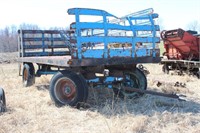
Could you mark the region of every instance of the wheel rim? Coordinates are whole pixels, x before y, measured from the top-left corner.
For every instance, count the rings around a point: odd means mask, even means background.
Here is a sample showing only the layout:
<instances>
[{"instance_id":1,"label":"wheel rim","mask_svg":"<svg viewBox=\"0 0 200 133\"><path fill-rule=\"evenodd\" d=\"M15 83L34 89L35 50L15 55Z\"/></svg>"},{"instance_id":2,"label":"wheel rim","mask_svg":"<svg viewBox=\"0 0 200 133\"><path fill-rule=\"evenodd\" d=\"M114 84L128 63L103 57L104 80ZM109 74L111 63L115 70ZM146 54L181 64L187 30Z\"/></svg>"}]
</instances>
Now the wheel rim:
<instances>
[{"instance_id":1,"label":"wheel rim","mask_svg":"<svg viewBox=\"0 0 200 133\"><path fill-rule=\"evenodd\" d=\"M28 70L26 69L24 69L23 78L23 82L26 87L28 80Z\"/></svg>"},{"instance_id":2,"label":"wheel rim","mask_svg":"<svg viewBox=\"0 0 200 133\"><path fill-rule=\"evenodd\" d=\"M68 104L73 101L76 97L77 95L77 91L75 83L71 80L67 78L61 78L56 82L55 86L54 91L55 89L55 95L60 102L64 104Z\"/></svg>"},{"instance_id":3,"label":"wheel rim","mask_svg":"<svg viewBox=\"0 0 200 133\"><path fill-rule=\"evenodd\" d=\"M139 89L140 88L140 84L139 80L135 74L130 72L124 74L125 78L125 82L122 83L122 91L123 95L127 97L133 97L139 94L137 92L133 92L129 90L127 90L124 88L123 87L128 87L135 88Z\"/></svg>"},{"instance_id":4,"label":"wheel rim","mask_svg":"<svg viewBox=\"0 0 200 133\"><path fill-rule=\"evenodd\" d=\"M146 88L146 84L142 84L146 82L144 81L141 82L140 80L146 80L146 78L144 74L143 74L139 76L137 74L139 73L129 72L125 72L124 75L124 79L122 83L118 84L118 86L115 86L114 89L117 89L119 96L121 92L122 96L122 97L126 97L130 98L139 97L137 96L141 95L141 93L135 92L130 90L130 88L140 89L145 90ZM144 77L139 77L142 76ZM127 87L128 89L125 88Z\"/></svg>"}]
</instances>

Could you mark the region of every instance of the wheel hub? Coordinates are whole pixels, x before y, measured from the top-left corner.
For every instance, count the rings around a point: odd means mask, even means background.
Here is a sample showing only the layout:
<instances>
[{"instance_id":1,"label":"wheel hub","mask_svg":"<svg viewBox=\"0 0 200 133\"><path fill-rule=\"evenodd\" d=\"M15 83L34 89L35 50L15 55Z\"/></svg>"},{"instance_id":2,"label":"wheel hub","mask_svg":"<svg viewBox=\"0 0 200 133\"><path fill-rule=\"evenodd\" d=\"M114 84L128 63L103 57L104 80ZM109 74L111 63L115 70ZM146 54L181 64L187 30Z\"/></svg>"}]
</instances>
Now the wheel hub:
<instances>
[{"instance_id":1,"label":"wheel hub","mask_svg":"<svg viewBox=\"0 0 200 133\"><path fill-rule=\"evenodd\" d=\"M72 91L70 87L66 86L64 89L64 93L67 95L69 95Z\"/></svg>"},{"instance_id":2,"label":"wheel hub","mask_svg":"<svg viewBox=\"0 0 200 133\"><path fill-rule=\"evenodd\" d=\"M72 80L64 77L65 78L60 78L57 82L55 86L56 86L55 90L56 92L55 91L56 96L60 102L65 103L63 104L68 103L73 100L76 96L76 86Z\"/></svg>"}]
</instances>

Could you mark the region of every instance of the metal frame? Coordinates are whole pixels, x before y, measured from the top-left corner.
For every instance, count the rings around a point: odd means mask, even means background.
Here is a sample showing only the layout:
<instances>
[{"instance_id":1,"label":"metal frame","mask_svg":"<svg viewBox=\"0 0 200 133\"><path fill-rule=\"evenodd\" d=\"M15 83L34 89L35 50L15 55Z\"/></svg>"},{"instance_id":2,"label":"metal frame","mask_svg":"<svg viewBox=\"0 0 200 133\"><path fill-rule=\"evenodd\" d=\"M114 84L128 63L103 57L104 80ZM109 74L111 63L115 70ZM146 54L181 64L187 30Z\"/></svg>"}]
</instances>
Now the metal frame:
<instances>
[{"instance_id":1,"label":"metal frame","mask_svg":"<svg viewBox=\"0 0 200 133\"><path fill-rule=\"evenodd\" d=\"M84 8L72 8L68 10L68 15L75 15L75 22L70 25L71 29L67 31L49 30L18 30L19 36L19 62L26 62L43 64L60 66L64 67L75 66L87 66L102 65L125 64L150 63L154 62L156 63L160 61L159 53L159 49L156 49L155 43L157 43L161 40L156 35L156 31L159 31L159 26L154 24L154 19L158 17L158 14L153 13L153 9L148 9L127 15L121 18L119 18L103 10L92 9ZM80 15L95 16L101 16L103 21L93 22L80 22ZM108 47L113 44L120 44L123 46L116 48L110 48ZM129 35L113 34L113 32L121 32L129 33ZM151 44L138 47L137 46L138 43L143 44ZM147 32L149 33L145 35L140 33L144 33ZM98 34L94 33L100 31L102 32ZM118 60L113 63L112 59L113 60ZM61 51L54 51L58 49ZM142 23L143 20L146 23ZM31 53L30 50L34 50ZM37 50L41 50L38 53ZM111 20L109 23L109 18Z\"/></svg>"},{"instance_id":2,"label":"metal frame","mask_svg":"<svg viewBox=\"0 0 200 133\"><path fill-rule=\"evenodd\" d=\"M108 57L109 52L111 53L108 49L108 44L111 43L128 43L132 46L128 49L123 49L123 48L116 50L112 50L112 56L117 57L119 56L119 53L126 53L126 55L120 54L123 56L133 57L138 57L143 56L142 51L141 53L139 48L138 50L138 54L136 54L136 43L153 43L152 48L155 49L155 43L156 43L160 41L159 37L156 37L156 31L158 31L159 30L159 26L154 24L154 23L153 19L158 17L158 14L152 14L137 16L136 17L132 16L124 18L123 19L123 24L126 20L128 23L128 25L123 25L115 23L109 22L108 19L110 17L117 19L117 17L105 11L101 10L91 9L77 8L73 8L68 10L68 14L71 15L75 15L75 17L76 23L75 23L71 25L72 29L76 29L75 30L77 37L77 52L73 53L73 58L76 58L81 59L85 57L86 58L108 58L109 56ZM81 22L80 20L80 16L82 15L90 15L101 16L103 20L102 22ZM84 53L81 49L81 45L84 43L89 43L96 44L103 43L103 49L93 50L95 49L87 49ZM112 36L108 33L111 31L112 32L113 30L118 31L132 32L132 36ZM136 33L140 31L151 31L153 35L145 37L142 37L136 34ZM134 24L133 21L141 20L145 20L145 19L149 21L150 23L151 24L147 25ZM87 33L91 31L90 36L83 36L81 32L86 30L88 30ZM93 34L95 29L102 30L103 30L102 34ZM97 57L94 55L91 56L91 52L95 52L94 53L98 52ZM153 58L157 54L153 51ZM146 54L145 56L152 56L147 54ZM121 20L120 18L119 21Z\"/></svg>"},{"instance_id":3,"label":"metal frame","mask_svg":"<svg viewBox=\"0 0 200 133\"><path fill-rule=\"evenodd\" d=\"M199 61L195 61L181 60L177 60L167 59L163 59L161 62L161 64L166 64L164 63L172 64L176 63L181 65L182 67L186 67L187 69L188 65L193 67L194 68L200 68L200 62Z\"/></svg>"},{"instance_id":4,"label":"metal frame","mask_svg":"<svg viewBox=\"0 0 200 133\"><path fill-rule=\"evenodd\" d=\"M179 97L175 95L170 95L149 91L145 91L147 84L146 77L140 69L136 68L137 63L156 63L160 62L160 51L155 44L160 42L160 38L156 36L156 32L159 31L159 26L154 23L154 19L158 18L158 14L154 13L152 8L133 13L120 18L103 10L83 8L72 8L68 10L68 15L75 15L75 21L70 25L70 29L66 31L58 30L18 30L19 36L18 42L19 52L19 62L30 66L30 70L34 70L32 63L36 63L38 66L36 77L45 74L55 74L64 69L62 72L70 74L82 82L80 83L85 87L84 94L79 94L80 98L84 95L84 99L87 99L87 84L93 87L97 87L100 85L111 88L116 84L120 85L125 82L129 85L128 90L132 88L132 92L148 93L149 94L160 95L175 98ZM80 18L81 15L92 16L100 16L103 20L92 22L82 22ZM131 73L133 76L132 71L135 72L134 77L137 81L132 80ZM132 84L137 84L138 88L133 88ZM59 70L52 70L51 67L55 67ZM53 81L51 81L50 86L55 85ZM51 94L54 95L54 90ZM81 102L82 97L78 102ZM126 72L129 75L125 75Z\"/></svg>"}]
</instances>

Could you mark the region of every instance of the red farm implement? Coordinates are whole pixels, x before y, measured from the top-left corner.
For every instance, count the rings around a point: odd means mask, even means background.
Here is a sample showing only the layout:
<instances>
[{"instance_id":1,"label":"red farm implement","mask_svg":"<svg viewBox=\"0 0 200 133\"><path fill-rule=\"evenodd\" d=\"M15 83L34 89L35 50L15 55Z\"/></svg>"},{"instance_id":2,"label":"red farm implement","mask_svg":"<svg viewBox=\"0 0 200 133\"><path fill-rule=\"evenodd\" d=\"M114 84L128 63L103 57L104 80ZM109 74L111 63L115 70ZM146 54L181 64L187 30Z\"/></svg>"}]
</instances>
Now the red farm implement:
<instances>
[{"instance_id":1,"label":"red farm implement","mask_svg":"<svg viewBox=\"0 0 200 133\"><path fill-rule=\"evenodd\" d=\"M183 72L187 72L185 73L196 75L198 78L200 75L200 69L199 71L200 65L200 36L194 31L185 31L181 29L174 29L176 30L162 31L161 34L161 38L163 39L166 52L164 53L164 57L161 62L163 65L163 71L167 73L169 73L170 70L178 70L179 74L183 74Z\"/></svg>"}]
</instances>

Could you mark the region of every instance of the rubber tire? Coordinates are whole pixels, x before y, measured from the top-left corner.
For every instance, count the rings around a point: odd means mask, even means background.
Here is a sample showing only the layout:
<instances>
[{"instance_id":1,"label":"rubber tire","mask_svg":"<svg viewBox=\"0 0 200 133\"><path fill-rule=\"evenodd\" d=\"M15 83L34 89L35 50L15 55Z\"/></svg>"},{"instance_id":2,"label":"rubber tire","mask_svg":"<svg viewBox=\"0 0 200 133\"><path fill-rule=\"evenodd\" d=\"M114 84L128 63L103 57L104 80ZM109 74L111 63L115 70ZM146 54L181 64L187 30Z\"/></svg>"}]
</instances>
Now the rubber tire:
<instances>
[{"instance_id":1,"label":"rubber tire","mask_svg":"<svg viewBox=\"0 0 200 133\"><path fill-rule=\"evenodd\" d=\"M80 75L77 76L80 78L80 79L82 83L82 85L84 89L84 97L83 102L87 102L88 96L88 92L89 92L88 88L89 88L87 83L84 77L80 74Z\"/></svg>"},{"instance_id":2,"label":"rubber tire","mask_svg":"<svg viewBox=\"0 0 200 133\"><path fill-rule=\"evenodd\" d=\"M68 105L79 108L80 104L86 101L87 99L88 94L88 90L86 82L85 83L84 78L71 71L59 71L61 72L57 72L52 78L50 82L49 92L52 100L53 100L56 105L57 106L61 106ZM58 98L55 90L56 86L55 86L58 80L62 78L70 79L73 83L74 83L76 87L76 91L77 93L74 99L71 100L73 101L62 101Z\"/></svg>"},{"instance_id":3,"label":"rubber tire","mask_svg":"<svg viewBox=\"0 0 200 133\"><path fill-rule=\"evenodd\" d=\"M162 71L166 74L169 74L169 66L166 64L165 63L162 67Z\"/></svg>"},{"instance_id":4,"label":"rubber tire","mask_svg":"<svg viewBox=\"0 0 200 133\"><path fill-rule=\"evenodd\" d=\"M146 90L147 88L147 80L145 74L139 69L138 68L134 69L135 70L125 72L125 73L129 73L133 74L133 75L139 82L139 87L140 85L139 89L141 89ZM113 87L113 91L116 97L123 98L121 99L128 98L137 98L142 96L144 94L142 93L134 92L131 94L125 94L127 93L122 90L118 90L120 89Z\"/></svg>"},{"instance_id":5,"label":"rubber tire","mask_svg":"<svg viewBox=\"0 0 200 133\"><path fill-rule=\"evenodd\" d=\"M33 85L35 82L35 71L34 67L32 63L25 63L23 67L22 78L24 88L25 87L27 87ZM25 71L27 71L27 79L25 79Z\"/></svg>"},{"instance_id":6,"label":"rubber tire","mask_svg":"<svg viewBox=\"0 0 200 133\"><path fill-rule=\"evenodd\" d=\"M6 104L5 93L3 89L1 87L0 89L0 112L5 112L6 110Z\"/></svg>"},{"instance_id":7,"label":"rubber tire","mask_svg":"<svg viewBox=\"0 0 200 133\"><path fill-rule=\"evenodd\" d=\"M196 69L196 70L195 74L198 79L200 79L200 68Z\"/></svg>"},{"instance_id":8,"label":"rubber tire","mask_svg":"<svg viewBox=\"0 0 200 133\"><path fill-rule=\"evenodd\" d=\"M197 73L197 78L200 79L200 71L198 72Z\"/></svg>"}]
</instances>

